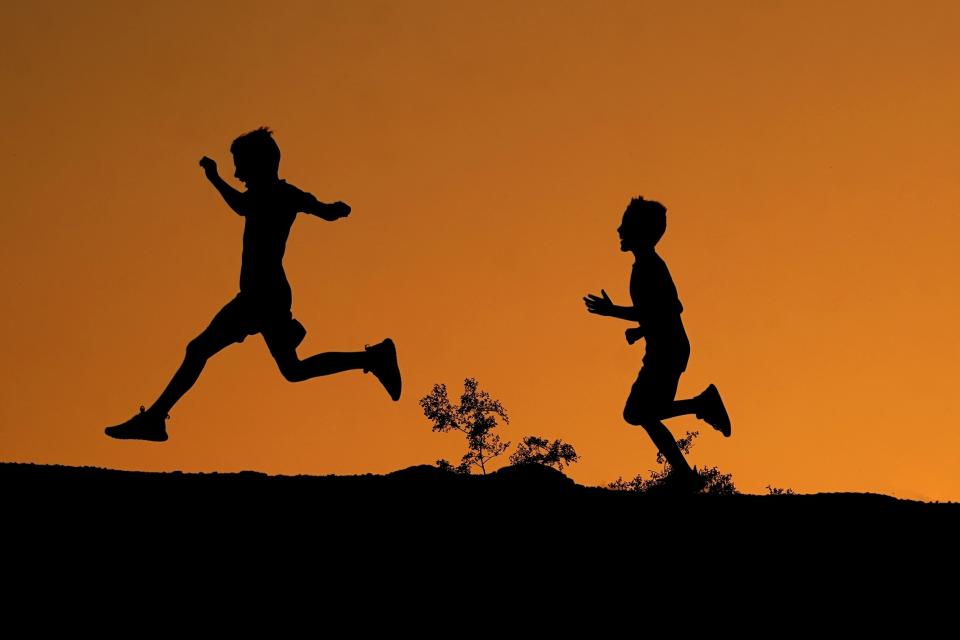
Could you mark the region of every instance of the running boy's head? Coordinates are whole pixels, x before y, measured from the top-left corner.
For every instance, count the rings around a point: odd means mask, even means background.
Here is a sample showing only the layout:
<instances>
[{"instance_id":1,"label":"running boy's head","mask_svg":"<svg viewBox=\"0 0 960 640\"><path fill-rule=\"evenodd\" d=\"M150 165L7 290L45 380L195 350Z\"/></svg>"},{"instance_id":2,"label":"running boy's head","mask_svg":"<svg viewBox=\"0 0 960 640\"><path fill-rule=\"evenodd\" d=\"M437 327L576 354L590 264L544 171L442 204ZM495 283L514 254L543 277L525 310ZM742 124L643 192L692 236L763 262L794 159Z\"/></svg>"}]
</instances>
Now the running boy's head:
<instances>
[{"instance_id":1,"label":"running boy's head","mask_svg":"<svg viewBox=\"0 0 960 640\"><path fill-rule=\"evenodd\" d=\"M235 177L246 184L247 188L257 185L277 181L280 158L280 150L269 129L264 126L236 138L231 145L230 150L233 155L236 169Z\"/></svg>"},{"instance_id":2,"label":"running boy's head","mask_svg":"<svg viewBox=\"0 0 960 640\"><path fill-rule=\"evenodd\" d=\"M663 235L666 229L666 209L661 203L645 199L641 196L633 198L624 212L622 222L617 231L621 240L621 250L625 252L649 249L654 247Z\"/></svg>"}]
</instances>

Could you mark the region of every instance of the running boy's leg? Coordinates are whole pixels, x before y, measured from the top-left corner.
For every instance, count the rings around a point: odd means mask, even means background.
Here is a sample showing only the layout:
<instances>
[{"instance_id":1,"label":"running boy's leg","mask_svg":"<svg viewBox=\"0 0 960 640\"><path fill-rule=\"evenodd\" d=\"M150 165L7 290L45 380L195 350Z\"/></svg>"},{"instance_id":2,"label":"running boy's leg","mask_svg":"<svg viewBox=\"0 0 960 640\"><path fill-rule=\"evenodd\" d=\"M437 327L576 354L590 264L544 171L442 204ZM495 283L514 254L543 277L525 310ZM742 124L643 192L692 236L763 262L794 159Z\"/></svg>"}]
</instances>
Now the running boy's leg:
<instances>
[{"instance_id":1,"label":"running boy's leg","mask_svg":"<svg viewBox=\"0 0 960 640\"><path fill-rule=\"evenodd\" d=\"M639 373L626 403L623 414L624 418L629 424L641 426L645 429L657 448L676 472L684 476L692 476L693 472L683 455L671 433L661 421L664 415L673 408L674 398L682 371L663 370L644 366Z\"/></svg>"},{"instance_id":2,"label":"running boy's leg","mask_svg":"<svg viewBox=\"0 0 960 640\"><path fill-rule=\"evenodd\" d=\"M682 415L693 415L709 424L715 429L721 432L725 437L729 437L731 433L731 426L729 417L719 392L712 383L705 391L693 398L682 400L675 400L661 410L657 417L662 420Z\"/></svg>"}]
</instances>

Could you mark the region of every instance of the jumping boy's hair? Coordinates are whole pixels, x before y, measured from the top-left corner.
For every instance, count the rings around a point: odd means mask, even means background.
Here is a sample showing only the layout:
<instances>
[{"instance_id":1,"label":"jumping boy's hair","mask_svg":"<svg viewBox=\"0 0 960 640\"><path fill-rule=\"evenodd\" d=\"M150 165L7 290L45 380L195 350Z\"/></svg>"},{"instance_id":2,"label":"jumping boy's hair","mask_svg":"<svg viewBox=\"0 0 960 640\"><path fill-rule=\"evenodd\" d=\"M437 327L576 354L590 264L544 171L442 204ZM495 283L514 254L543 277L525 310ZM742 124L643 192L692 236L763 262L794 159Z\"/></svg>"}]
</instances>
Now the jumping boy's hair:
<instances>
[{"instance_id":1,"label":"jumping boy's hair","mask_svg":"<svg viewBox=\"0 0 960 640\"><path fill-rule=\"evenodd\" d=\"M243 156L260 167L276 173L279 169L280 157L280 150L269 128L261 127L236 138L231 145L230 150L232 154Z\"/></svg>"},{"instance_id":2,"label":"jumping boy's hair","mask_svg":"<svg viewBox=\"0 0 960 640\"><path fill-rule=\"evenodd\" d=\"M666 229L666 208L659 202L651 200L646 200L641 196L632 199L624 213L624 218L629 217L631 222L644 238L654 245L662 238Z\"/></svg>"}]
</instances>

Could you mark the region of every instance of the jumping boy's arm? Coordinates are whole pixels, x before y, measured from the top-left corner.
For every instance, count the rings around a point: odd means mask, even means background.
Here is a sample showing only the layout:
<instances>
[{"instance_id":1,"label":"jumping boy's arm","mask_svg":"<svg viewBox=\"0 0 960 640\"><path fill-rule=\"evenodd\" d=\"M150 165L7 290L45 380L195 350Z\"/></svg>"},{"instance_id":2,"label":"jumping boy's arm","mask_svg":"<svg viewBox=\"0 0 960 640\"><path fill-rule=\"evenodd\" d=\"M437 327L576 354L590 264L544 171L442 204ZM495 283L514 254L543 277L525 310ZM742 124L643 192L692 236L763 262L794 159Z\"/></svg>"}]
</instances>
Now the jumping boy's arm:
<instances>
[{"instance_id":1,"label":"jumping boy's arm","mask_svg":"<svg viewBox=\"0 0 960 640\"><path fill-rule=\"evenodd\" d=\"M351 212L351 207L345 203L339 201L332 203L324 203L319 201L316 197L309 193L303 192L304 201L300 209L302 212L314 215L328 221L334 221L348 216Z\"/></svg>"},{"instance_id":2,"label":"jumping boy's arm","mask_svg":"<svg viewBox=\"0 0 960 640\"><path fill-rule=\"evenodd\" d=\"M243 216L247 215L247 200L243 193L235 189L225 182L218 174L216 162L205 156L200 160L200 165L204 170L207 178L220 194L231 209L239 215Z\"/></svg>"},{"instance_id":3,"label":"jumping boy's arm","mask_svg":"<svg viewBox=\"0 0 960 640\"><path fill-rule=\"evenodd\" d=\"M328 221L334 221L347 216L351 213L351 207L343 202L325 203L318 200L312 193L306 192L291 184L284 182L284 196L297 211L316 216Z\"/></svg>"},{"instance_id":4,"label":"jumping boy's arm","mask_svg":"<svg viewBox=\"0 0 960 640\"><path fill-rule=\"evenodd\" d=\"M630 321L639 322L639 315L634 307L629 307L614 305L604 290L601 290L602 297L590 294L583 298L588 312L599 315L612 317Z\"/></svg>"}]
</instances>

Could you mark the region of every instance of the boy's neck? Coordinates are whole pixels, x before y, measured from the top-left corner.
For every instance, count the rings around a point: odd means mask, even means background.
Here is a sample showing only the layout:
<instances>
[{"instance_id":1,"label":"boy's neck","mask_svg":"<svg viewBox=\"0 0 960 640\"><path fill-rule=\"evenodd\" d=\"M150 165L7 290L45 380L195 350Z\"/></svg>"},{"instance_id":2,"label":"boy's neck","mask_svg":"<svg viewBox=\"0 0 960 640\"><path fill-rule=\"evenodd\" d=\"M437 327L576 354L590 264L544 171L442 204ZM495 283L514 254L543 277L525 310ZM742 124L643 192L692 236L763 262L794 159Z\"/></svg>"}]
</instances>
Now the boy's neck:
<instances>
[{"instance_id":1,"label":"boy's neck","mask_svg":"<svg viewBox=\"0 0 960 640\"><path fill-rule=\"evenodd\" d=\"M632 251L636 259L656 255L656 250L655 246L646 247L634 249Z\"/></svg>"},{"instance_id":2,"label":"boy's neck","mask_svg":"<svg viewBox=\"0 0 960 640\"><path fill-rule=\"evenodd\" d=\"M247 191L257 191L275 186L283 181L278 177L272 177L261 182L257 182L249 185L248 184Z\"/></svg>"}]
</instances>

